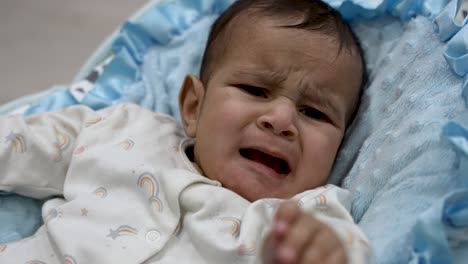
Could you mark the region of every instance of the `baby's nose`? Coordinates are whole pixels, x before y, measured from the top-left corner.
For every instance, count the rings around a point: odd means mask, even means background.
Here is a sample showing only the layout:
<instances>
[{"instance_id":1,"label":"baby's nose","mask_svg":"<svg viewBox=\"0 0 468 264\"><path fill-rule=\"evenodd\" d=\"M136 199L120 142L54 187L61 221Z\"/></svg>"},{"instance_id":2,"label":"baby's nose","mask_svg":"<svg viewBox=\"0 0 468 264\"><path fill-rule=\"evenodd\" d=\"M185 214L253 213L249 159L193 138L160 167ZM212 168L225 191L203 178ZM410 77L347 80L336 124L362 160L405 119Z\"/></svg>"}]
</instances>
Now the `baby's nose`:
<instances>
[{"instance_id":1,"label":"baby's nose","mask_svg":"<svg viewBox=\"0 0 468 264\"><path fill-rule=\"evenodd\" d=\"M288 139L293 139L297 136L298 132L296 125L297 113L296 107L294 103L287 99L278 100L271 103L259 117L257 120L257 124L260 129L270 131L276 135L284 137Z\"/></svg>"}]
</instances>

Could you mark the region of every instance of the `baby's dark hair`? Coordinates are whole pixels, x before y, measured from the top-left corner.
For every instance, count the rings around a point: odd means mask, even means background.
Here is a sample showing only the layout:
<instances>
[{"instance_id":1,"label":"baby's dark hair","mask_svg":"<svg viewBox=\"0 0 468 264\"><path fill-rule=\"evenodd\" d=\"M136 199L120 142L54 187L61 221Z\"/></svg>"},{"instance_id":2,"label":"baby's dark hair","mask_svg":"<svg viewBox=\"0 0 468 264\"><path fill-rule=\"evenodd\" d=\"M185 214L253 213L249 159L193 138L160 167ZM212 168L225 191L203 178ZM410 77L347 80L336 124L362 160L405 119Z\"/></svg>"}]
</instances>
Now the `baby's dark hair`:
<instances>
[{"instance_id":1,"label":"baby's dark hair","mask_svg":"<svg viewBox=\"0 0 468 264\"><path fill-rule=\"evenodd\" d=\"M319 32L336 38L339 45L339 53L344 48L357 52L361 60L362 68L362 77L360 93L358 97L359 102L363 89L367 82L368 75L366 69L366 64L363 50L358 39L350 27L337 11L332 8L327 4L319 0L238 0L231 5L215 22L211 29L203 57L200 72L200 78L207 88L212 70L212 66L216 57L214 52L223 53L218 51L223 49L225 45L219 44L220 41L224 42L222 35L229 31L228 26L236 17L249 11L248 15L259 15L280 17L288 19L296 19L303 18L301 22L296 24L288 25L281 27L289 28L302 29L314 32ZM360 103L356 102L357 106Z\"/></svg>"}]
</instances>

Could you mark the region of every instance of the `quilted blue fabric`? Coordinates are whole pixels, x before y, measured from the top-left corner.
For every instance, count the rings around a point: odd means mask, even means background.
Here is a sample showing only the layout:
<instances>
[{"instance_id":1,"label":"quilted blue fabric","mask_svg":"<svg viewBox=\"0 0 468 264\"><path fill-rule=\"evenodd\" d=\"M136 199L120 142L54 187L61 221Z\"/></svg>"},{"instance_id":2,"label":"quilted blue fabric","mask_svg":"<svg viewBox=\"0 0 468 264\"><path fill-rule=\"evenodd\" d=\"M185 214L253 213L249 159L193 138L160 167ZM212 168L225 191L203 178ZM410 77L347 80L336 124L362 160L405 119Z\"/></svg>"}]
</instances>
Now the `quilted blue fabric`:
<instances>
[{"instance_id":1,"label":"quilted blue fabric","mask_svg":"<svg viewBox=\"0 0 468 264\"><path fill-rule=\"evenodd\" d=\"M371 240L379 263L461 263L468 258L468 131L468 118L467 41L466 19L461 17L464 0L328 0L352 25L361 40L366 53L371 82L364 93L357 118L348 132L329 182L338 183L351 190L354 196L352 214ZM80 102L96 109L122 102L134 102L152 110L178 116L177 97L184 75L188 73L197 74L209 27L215 19L234 0L169 0L163 2L155 1L138 16L126 22L112 40L109 48L100 51L101 57L110 56L108 64L92 88L82 97L77 97L65 87L38 99L18 102L18 107L29 103L26 114L53 110ZM39 223L39 202L9 195L0 198L0 243L11 241L32 234ZM5 209L13 203L17 211Z\"/></svg>"},{"instance_id":2,"label":"quilted blue fabric","mask_svg":"<svg viewBox=\"0 0 468 264\"><path fill-rule=\"evenodd\" d=\"M382 35L389 31L389 37L399 34L397 40L389 39L370 63L373 68L370 85L364 94L363 102L356 121L348 132L346 141L338 157L333 176L336 181L344 177L343 186L351 190L355 197L353 203L353 215L363 230L369 235L380 263L409 263L412 259L416 263L443 263L433 256L451 258L453 253L451 247L435 251L430 248L421 248L419 243L425 235L432 234L433 230L422 229L428 233L422 234L417 227L429 219L444 226L440 219L440 215L433 207L447 199L449 194L457 191L461 188L459 171L460 155L453 145L442 136L443 128L448 122L453 121L468 128L468 117L465 103L461 95L464 80L455 74L446 62L443 55L445 45L434 31L432 22L426 17L420 16L409 21L401 31L397 30L398 21L389 18L370 21L360 21L355 24L358 35L373 33L365 29L376 23L382 24L385 31L376 31L364 41L366 48L388 38ZM438 236L438 243L447 243L446 237ZM446 230L438 228L444 235Z\"/></svg>"}]
</instances>

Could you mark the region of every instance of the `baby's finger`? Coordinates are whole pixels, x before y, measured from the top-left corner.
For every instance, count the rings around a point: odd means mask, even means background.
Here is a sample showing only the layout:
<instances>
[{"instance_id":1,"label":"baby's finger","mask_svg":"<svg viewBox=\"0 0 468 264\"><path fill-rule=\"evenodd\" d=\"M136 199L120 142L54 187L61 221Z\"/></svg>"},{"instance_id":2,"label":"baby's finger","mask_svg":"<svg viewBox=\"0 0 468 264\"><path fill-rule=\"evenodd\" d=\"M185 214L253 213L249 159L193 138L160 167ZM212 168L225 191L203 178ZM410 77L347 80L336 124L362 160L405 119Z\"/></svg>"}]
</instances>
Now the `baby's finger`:
<instances>
[{"instance_id":1,"label":"baby's finger","mask_svg":"<svg viewBox=\"0 0 468 264\"><path fill-rule=\"evenodd\" d=\"M291 226L287 234L279 246L279 250L278 255L279 259L283 260L288 263L292 263L297 261L301 259L303 254L310 246L314 244L317 234L320 232L321 224L314 218L305 214L297 220L293 226Z\"/></svg>"},{"instance_id":2,"label":"baby's finger","mask_svg":"<svg viewBox=\"0 0 468 264\"><path fill-rule=\"evenodd\" d=\"M276 212L272 231L277 239L281 239L287 233L289 228L293 225L301 213L300 209L296 201L288 201L281 204Z\"/></svg>"}]
</instances>

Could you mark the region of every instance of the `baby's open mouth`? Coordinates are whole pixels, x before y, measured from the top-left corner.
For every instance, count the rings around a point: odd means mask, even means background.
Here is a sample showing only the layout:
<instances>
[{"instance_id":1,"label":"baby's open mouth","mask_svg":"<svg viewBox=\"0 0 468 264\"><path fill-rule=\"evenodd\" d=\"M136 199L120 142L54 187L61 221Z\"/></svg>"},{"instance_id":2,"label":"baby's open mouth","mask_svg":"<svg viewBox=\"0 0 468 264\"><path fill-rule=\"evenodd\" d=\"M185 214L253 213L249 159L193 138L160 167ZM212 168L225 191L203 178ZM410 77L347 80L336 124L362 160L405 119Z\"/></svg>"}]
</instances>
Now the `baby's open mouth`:
<instances>
[{"instance_id":1,"label":"baby's open mouth","mask_svg":"<svg viewBox=\"0 0 468 264\"><path fill-rule=\"evenodd\" d=\"M284 160L280 158L276 157L255 149L247 148L245 149L240 149L240 154L245 158L251 160L255 162L258 162L272 169L281 175L286 175L290 173L290 168L287 162Z\"/></svg>"}]
</instances>

